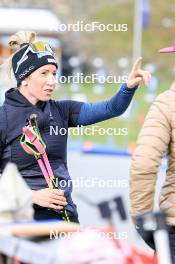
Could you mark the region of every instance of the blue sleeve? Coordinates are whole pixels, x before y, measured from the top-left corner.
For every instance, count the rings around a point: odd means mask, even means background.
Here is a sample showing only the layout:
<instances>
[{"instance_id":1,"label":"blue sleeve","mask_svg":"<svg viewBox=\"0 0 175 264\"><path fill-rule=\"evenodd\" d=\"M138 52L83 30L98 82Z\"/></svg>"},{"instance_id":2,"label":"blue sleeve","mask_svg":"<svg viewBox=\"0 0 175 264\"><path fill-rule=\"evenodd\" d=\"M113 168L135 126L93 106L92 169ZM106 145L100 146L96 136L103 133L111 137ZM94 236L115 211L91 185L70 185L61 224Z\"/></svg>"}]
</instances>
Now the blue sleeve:
<instances>
[{"instance_id":1,"label":"blue sleeve","mask_svg":"<svg viewBox=\"0 0 175 264\"><path fill-rule=\"evenodd\" d=\"M114 95L111 99L100 102L94 103L84 103L81 108L80 112L78 116L77 123L76 125L88 125L103 121L111 118L119 116L125 112L125 111L128 107L137 88L137 87L132 88L128 88L126 84L123 84L120 89L118 93Z\"/></svg>"}]
</instances>

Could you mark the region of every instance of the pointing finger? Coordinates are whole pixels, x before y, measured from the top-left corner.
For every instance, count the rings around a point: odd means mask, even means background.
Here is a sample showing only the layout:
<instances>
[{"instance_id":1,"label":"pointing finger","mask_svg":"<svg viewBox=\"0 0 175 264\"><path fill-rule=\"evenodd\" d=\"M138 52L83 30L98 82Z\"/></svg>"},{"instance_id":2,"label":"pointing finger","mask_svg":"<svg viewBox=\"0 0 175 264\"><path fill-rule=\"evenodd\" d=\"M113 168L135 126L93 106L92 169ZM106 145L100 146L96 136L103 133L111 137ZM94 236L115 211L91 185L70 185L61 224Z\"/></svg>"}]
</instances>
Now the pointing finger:
<instances>
[{"instance_id":1,"label":"pointing finger","mask_svg":"<svg viewBox=\"0 0 175 264\"><path fill-rule=\"evenodd\" d=\"M132 72L133 71L140 69L142 62L142 57L139 57L134 64L132 68Z\"/></svg>"}]
</instances>

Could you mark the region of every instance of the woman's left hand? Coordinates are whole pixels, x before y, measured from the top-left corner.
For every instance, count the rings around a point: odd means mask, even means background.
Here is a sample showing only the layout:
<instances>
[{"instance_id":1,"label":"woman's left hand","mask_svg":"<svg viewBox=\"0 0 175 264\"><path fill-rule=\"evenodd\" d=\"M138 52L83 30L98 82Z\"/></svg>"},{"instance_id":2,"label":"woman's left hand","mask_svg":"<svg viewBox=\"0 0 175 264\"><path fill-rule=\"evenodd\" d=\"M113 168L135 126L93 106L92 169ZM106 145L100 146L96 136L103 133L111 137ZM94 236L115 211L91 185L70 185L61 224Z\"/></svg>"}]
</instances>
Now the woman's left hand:
<instances>
[{"instance_id":1,"label":"woman's left hand","mask_svg":"<svg viewBox=\"0 0 175 264\"><path fill-rule=\"evenodd\" d=\"M127 87L130 88L134 88L134 87L139 85L142 80L144 84L146 86L148 86L149 83L151 79L151 73L149 71L145 71L141 69L142 59L141 57L137 59L132 68L131 72L128 77Z\"/></svg>"}]
</instances>

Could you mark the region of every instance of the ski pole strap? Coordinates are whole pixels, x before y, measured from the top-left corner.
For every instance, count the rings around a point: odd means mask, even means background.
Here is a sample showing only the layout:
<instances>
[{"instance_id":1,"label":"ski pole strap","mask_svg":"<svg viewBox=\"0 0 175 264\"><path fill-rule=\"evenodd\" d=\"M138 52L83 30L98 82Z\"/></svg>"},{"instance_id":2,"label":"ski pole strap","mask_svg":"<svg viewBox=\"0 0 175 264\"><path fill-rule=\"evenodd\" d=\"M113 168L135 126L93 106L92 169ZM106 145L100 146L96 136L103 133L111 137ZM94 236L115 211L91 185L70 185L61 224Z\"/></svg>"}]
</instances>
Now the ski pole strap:
<instances>
[{"instance_id":1,"label":"ski pole strap","mask_svg":"<svg viewBox=\"0 0 175 264\"><path fill-rule=\"evenodd\" d=\"M45 152L46 146L42 139L40 137L32 127L30 127L28 126L23 128L23 134L21 138L20 137L20 142L22 146L26 147L29 152L32 152L28 154L32 154L38 156L43 155Z\"/></svg>"}]
</instances>

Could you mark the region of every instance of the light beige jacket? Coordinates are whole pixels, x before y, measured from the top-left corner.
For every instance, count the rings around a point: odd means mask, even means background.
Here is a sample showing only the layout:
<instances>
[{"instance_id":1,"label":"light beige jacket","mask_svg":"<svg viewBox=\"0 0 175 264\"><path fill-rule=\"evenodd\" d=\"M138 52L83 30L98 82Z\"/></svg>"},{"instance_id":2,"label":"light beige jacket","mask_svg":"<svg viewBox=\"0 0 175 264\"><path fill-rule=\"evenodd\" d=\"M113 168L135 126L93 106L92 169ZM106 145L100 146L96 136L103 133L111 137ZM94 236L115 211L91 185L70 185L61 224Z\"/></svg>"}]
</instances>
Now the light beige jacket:
<instances>
[{"instance_id":1,"label":"light beige jacket","mask_svg":"<svg viewBox=\"0 0 175 264\"><path fill-rule=\"evenodd\" d=\"M159 204L161 209L165 209L168 215L167 223L175 226L175 83L168 90L158 96L152 105L146 117L145 121L138 138L137 145L132 158L131 168L130 185L131 217L132 216L152 210L154 206L154 197L156 180L159 167L161 162L162 157L166 152L168 155L168 168L166 174L166 179L159 197Z\"/></svg>"}]
</instances>

